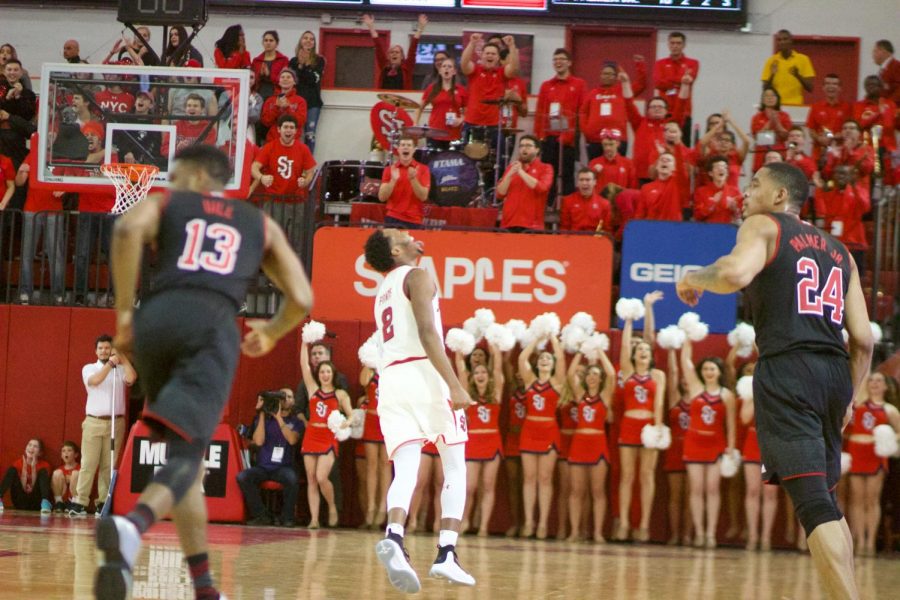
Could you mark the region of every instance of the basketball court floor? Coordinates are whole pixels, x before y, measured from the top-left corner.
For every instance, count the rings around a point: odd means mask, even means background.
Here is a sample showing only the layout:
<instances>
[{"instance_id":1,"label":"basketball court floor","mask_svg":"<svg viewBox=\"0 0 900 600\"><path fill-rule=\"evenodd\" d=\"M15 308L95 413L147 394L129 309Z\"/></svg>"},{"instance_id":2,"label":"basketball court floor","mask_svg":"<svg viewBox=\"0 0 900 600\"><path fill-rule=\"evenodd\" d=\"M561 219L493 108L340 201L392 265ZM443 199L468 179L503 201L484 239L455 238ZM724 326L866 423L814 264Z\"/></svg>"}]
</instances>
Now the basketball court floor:
<instances>
[{"instance_id":1,"label":"basketball court floor","mask_svg":"<svg viewBox=\"0 0 900 600\"><path fill-rule=\"evenodd\" d=\"M654 545L597 545L581 543L465 537L460 542L461 562L478 580L475 588L456 587L426 577L435 553L435 538L430 535L413 535L406 538L412 561L424 583L419 598L486 599L656 599L811 600L823 597L809 556L793 552L756 553L734 548L702 550ZM215 579L230 600L315 600L359 598L375 600L404 597L391 587L372 549L380 533L347 529L310 531L304 529L258 528L214 524L210 528L210 560ZM96 560L93 543L94 518L72 519L62 516L44 516L8 510L0 518L0 599L63 600L92 598L92 581ZM190 600L194 597L172 523L165 522L156 526L147 537L135 574L134 599ZM900 554L857 559L857 575L862 599L896 598L900 584Z\"/></svg>"}]
</instances>

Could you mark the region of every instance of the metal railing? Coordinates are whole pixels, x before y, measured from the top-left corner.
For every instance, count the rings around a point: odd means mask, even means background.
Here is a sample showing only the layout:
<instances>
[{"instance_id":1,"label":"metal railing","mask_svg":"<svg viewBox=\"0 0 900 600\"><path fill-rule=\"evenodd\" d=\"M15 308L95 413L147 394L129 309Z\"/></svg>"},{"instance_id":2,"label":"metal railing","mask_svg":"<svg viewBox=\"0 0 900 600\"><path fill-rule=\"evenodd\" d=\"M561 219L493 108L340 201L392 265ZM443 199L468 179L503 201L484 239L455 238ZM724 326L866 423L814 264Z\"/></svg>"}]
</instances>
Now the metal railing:
<instances>
[{"instance_id":1,"label":"metal railing","mask_svg":"<svg viewBox=\"0 0 900 600\"><path fill-rule=\"evenodd\" d=\"M898 302L900 293L900 186L891 186L883 187L876 184L873 195L873 204L874 230L872 243L873 267L869 302L871 309L871 319L880 323L884 332L883 341L895 345L900 337L900 326L895 319L898 312Z\"/></svg>"}]
</instances>

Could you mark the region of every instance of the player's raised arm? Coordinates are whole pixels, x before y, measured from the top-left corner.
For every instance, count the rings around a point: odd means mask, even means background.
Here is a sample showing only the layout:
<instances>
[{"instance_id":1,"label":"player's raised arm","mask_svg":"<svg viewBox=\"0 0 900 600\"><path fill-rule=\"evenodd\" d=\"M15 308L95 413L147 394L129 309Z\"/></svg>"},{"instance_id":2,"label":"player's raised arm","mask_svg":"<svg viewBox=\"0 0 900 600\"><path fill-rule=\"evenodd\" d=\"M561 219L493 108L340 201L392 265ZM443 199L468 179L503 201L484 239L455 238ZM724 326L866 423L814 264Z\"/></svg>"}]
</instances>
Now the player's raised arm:
<instances>
[{"instance_id":1,"label":"player's raised arm","mask_svg":"<svg viewBox=\"0 0 900 600\"><path fill-rule=\"evenodd\" d=\"M846 293L845 312L845 327L849 335L850 364L851 376L854 392L854 402L859 399L860 393L864 388L864 383L870 368L874 345L870 324L864 297L861 287L858 269L854 260L850 255L851 272L848 289Z\"/></svg>"},{"instance_id":2,"label":"player's raised arm","mask_svg":"<svg viewBox=\"0 0 900 600\"><path fill-rule=\"evenodd\" d=\"M297 256L288 243L282 230L270 217L266 216L267 240L266 253L262 263L262 270L283 294L283 300L276 314L269 320L248 321L247 324L252 330L245 335L241 348L244 353L250 356L262 356L271 350L275 343L301 322L312 308L313 296L309 281Z\"/></svg>"},{"instance_id":3,"label":"player's raised arm","mask_svg":"<svg viewBox=\"0 0 900 600\"><path fill-rule=\"evenodd\" d=\"M435 326L432 309L432 302L435 292L434 284L426 271L419 269L412 269L406 279L404 286L409 298L416 321L419 339L428 358L450 389L451 401L454 409L463 409L474 404L456 376L444 349L444 346Z\"/></svg>"}]
</instances>

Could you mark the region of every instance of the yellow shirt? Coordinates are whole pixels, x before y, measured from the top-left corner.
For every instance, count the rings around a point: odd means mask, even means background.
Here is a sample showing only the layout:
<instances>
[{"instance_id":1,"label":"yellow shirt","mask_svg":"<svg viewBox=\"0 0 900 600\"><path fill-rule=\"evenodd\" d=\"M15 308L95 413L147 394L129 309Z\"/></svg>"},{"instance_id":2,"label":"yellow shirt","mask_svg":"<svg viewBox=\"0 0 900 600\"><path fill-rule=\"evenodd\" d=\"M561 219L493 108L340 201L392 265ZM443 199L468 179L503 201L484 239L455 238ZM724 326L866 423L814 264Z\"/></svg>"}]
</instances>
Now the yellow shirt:
<instances>
[{"instance_id":1,"label":"yellow shirt","mask_svg":"<svg viewBox=\"0 0 900 600\"><path fill-rule=\"evenodd\" d=\"M793 105L803 105L803 88L801 83L791 72L792 67L797 67L800 75L805 78L815 77L815 71L808 56L794 51L787 60L779 52L768 58L763 68L761 78L764 83L769 80L772 63L777 63L777 71L772 81L773 86L780 96L782 104Z\"/></svg>"}]
</instances>

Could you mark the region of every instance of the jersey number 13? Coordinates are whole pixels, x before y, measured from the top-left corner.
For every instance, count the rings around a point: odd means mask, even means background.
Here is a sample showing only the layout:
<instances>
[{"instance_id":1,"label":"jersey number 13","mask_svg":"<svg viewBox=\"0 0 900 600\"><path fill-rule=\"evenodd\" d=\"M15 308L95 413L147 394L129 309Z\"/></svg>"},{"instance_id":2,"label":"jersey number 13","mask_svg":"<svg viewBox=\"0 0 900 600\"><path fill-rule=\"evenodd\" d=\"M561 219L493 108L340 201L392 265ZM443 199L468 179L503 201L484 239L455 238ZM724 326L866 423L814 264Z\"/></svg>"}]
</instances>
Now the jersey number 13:
<instances>
[{"instance_id":1,"label":"jersey number 13","mask_svg":"<svg viewBox=\"0 0 900 600\"><path fill-rule=\"evenodd\" d=\"M187 271L197 271L202 270L224 275L232 274L237 262L237 255L241 242L241 233L233 227L222 223L209 223L204 219L197 218L189 221L185 224L186 236L185 245L177 264L178 268ZM214 240L213 250L209 251L202 250L206 239Z\"/></svg>"}]
</instances>

